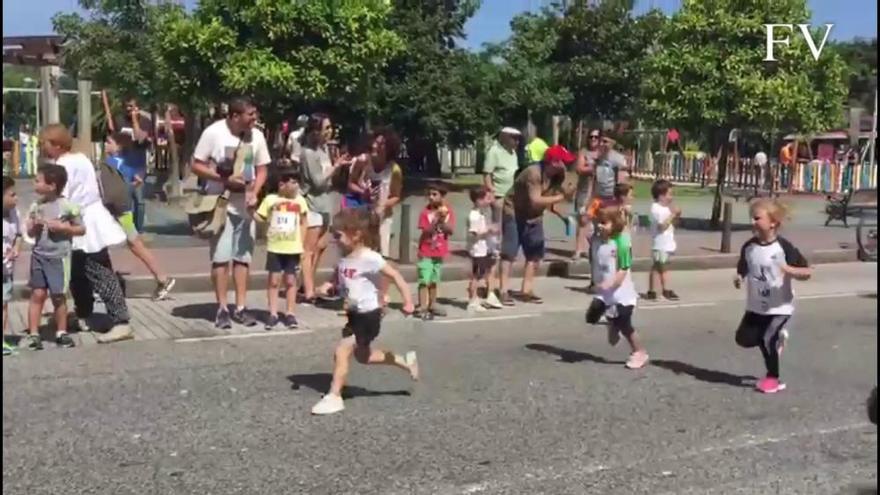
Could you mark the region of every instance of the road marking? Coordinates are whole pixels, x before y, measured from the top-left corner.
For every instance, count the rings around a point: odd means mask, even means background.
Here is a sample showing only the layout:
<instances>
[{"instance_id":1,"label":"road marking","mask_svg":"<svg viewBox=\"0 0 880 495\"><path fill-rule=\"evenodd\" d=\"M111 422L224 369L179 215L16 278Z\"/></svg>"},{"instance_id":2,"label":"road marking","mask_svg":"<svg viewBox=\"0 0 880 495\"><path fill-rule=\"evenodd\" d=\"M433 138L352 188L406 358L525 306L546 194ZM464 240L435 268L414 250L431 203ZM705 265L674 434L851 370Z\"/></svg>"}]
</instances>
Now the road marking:
<instances>
[{"instance_id":1,"label":"road marking","mask_svg":"<svg viewBox=\"0 0 880 495\"><path fill-rule=\"evenodd\" d=\"M268 331L259 333L253 333L225 335L205 337L189 338L175 339L174 342L179 343L187 343L215 341L269 337L278 336L291 336L315 333L310 329L301 329L299 330Z\"/></svg>"},{"instance_id":2,"label":"road marking","mask_svg":"<svg viewBox=\"0 0 880 495\"><path fill-rule=\"evenodd\" d=\"M527 313L525 314L497 316L474 317L466 318L451 319L439 320L434 320L429 323L441 324L458 323L475 322L494 321L515 319L522 318L531 318L541 316L536 313Z\"/></svg>"},{"instance_id":3,"label":"road marking","mask_svg":"<svg viewBox=\"0 0 880 495\"><path fill-rule=\"evenodd\" d=\"M639 310L645 310L668 309L686 308L695 307L707 307L716 306L718 302L703 302L699 303L670 304L650 305L639 306Z\"/></svg>"},{"instance_id":4,"label":"road marking","mask_svg":"<svg viewBox=\"0 0 880 495\"><path fill-rule=\"evenodd\" d=\"M817 294L800 296L796 296L796 300L820 299L827 298L839 298L856 297L869 294L869 292L849 292L837 293Z\"/></svg>"}]
</instances>

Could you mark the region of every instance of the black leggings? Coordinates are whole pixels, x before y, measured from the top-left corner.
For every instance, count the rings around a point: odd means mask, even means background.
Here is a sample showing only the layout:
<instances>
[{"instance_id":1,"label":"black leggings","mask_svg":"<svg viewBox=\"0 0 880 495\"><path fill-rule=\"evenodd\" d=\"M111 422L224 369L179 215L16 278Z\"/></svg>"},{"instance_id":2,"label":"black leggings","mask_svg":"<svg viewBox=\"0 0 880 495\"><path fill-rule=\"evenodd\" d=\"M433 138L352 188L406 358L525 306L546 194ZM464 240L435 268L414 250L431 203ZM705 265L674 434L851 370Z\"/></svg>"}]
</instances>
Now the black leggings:
<instances>
[{"instance_id":1,"label":"black leggings","mask_svg":"<svg viewBox=\"0 0 880 495\"><path fill-rule=\"evenodd\" d=\"M768 377L780 378L780 363L778 346L782 331L789 320L790 315L768 315L746 312L737 331L736 338L737 343L743 347L759 347L765 362Z\"/></svg>"},{"instance_id":2,"label":"black leggings","mask_svg":"<svg viewBox=\"0 0 880 495\"><path fill-rule=\"evenodd\" d=\"M114 325L128 323L129 315L123 291L116 274L113 270L108 249L95 253L86 253L82 251L73 251L71 261L70 291L74 301L75 311L78 318L87 318L92 315L94 307L94 300L93 293L99 294Z\"/></svg>"}]
</instances>

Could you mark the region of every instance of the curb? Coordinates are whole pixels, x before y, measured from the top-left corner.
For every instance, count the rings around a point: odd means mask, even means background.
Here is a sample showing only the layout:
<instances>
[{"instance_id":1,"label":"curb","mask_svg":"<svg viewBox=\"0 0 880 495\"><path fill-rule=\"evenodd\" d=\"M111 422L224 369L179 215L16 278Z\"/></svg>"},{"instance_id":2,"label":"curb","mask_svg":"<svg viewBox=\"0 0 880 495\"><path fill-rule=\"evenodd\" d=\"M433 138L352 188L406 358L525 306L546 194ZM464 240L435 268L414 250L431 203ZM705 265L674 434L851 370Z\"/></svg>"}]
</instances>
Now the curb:
<instances>
[{"instance_id":1,"label":"curb","mask_svg":"<svg viewBox=\"0 0 880 495\"><path fill-rule=\"evenodd\" d=\"M735 268L740 255L731 253L673 257L670 266L670 270L683 271ZM538 276L566 278L572 277L583 278L590 275L590 264L585 260L576 262L556 259L540 264ZM807 257L812 264L846 263L859 261L856 249L830 249L808 252ZM175 293L200 293L213 291L209 272L199 274L187 274L176 277ZM123 275L127 297L143 297L151 295L155 288L155 282L152 278L143 276L131 277ZM443 281L459 281L468 280L471 274L470 264L458 263L443 267ZM267 285L266 270L252 271L247 290L265 290ZM406 265L398 268L406 281L411 284L417 282L417 271L415 265ZM633 272L648 272L653 261L649 258L634 258L633 265ZM13 287L14 297L18 299L27 298L30 293L26 283L16 282ZM333 270L329 268L318 269L318 282L329 280L333 274ZM513 267L511 276L515 278L523 277L524 262L517 262Z\"/></svg>"}]
</instances>

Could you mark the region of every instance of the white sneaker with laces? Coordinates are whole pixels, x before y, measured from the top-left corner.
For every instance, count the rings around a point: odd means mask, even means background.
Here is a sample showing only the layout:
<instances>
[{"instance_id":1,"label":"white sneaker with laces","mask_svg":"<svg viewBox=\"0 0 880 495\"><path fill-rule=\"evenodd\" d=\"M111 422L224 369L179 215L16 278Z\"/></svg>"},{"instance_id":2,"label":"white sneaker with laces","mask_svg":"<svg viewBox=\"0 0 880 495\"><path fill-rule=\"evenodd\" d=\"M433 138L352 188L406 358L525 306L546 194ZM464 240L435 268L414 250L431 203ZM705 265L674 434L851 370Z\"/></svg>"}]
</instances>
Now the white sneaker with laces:
<instances>
[{"instance_id":1,"label":"white sneaker with laces","mask_svg":"<svg viewBox=\"0 0 880 495\"><path fill-rule=\"evenodd\" d=\"M484 312L488 310L483 306L479 300L475 299L475 300L470 301L467 307L467 312Z\"/></svg>"},{"instance_id":2,"label":"white sneaker with laces","mask_svg":"<svg viewBox=\"0 0 880 495\"><path fill-rule=\"evenodd\" d=\"M485 306L491 309L501 309L505 308L494 292L490 292L486 299L482 302Z\"/></svg>"},{"instance_id":3,"label":"white sneaker with laces","mask_svg":"<svg viewBox=\"0 0 880 495\"><path fill-rule=\"evenodd\" d=\"M417 358L417 355L415 351L410 351L405 354L404 359L405 363L410 369L411 378L415 381L419 381L419 370Z\"/></svg>"},{"instance_id":4,"label":"white sneaker with laces","mask_svg":"<svg viewBox=\"0 0 880 495\"><path fill-rule=\"evenodd\" d=\"M324 415L333 414L344 410L344 403L342 397L329 393L328 393L312 408L311 413L315 415Z\"/></svg>"}]
</instances>

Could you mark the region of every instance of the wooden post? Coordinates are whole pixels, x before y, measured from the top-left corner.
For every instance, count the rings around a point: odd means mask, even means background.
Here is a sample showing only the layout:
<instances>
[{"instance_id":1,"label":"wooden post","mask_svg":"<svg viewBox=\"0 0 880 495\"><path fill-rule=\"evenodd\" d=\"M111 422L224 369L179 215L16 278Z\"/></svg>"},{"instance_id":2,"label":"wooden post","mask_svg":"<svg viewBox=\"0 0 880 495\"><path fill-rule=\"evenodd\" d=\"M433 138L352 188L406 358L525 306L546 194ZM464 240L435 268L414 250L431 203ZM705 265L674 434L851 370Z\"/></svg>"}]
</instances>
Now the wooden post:
<instances>
[{"instance_id":1,"label":"wooden post","mask_svg":"<svg viewBox=\"0 0 880 495\"><path fill-rule=\"evenodd\" d=\"M402 264L408 264L413 262L411 239L411 205L405 203L401 205L400 224L399 249L399 262Z\"/></svg>"},{"instance_id":2,"label":"wooden post","mask_svg":"<svg viewBox=\"0 0 880 495\"><path fill-rule=\"evenodd\" d=\"M732 218L732 208L733 206L731 201L728 200L724 202L722 220L722 233L720 249L721 253L730 253L731 251Z\"/></svg>"},{"instance_id":3,"label":"wooden post","mask_svg":"<svg viewBox=\"0 0 880 495\"><path fill-rule=\"evenodd\" d=\"M92 121L91 92L92 84L90 80L78 80L77 85L78 89L77 102L77 139L81 148L90 159L94 161L94 147L92 144Z\"/></svg>"}]
</instances>

